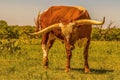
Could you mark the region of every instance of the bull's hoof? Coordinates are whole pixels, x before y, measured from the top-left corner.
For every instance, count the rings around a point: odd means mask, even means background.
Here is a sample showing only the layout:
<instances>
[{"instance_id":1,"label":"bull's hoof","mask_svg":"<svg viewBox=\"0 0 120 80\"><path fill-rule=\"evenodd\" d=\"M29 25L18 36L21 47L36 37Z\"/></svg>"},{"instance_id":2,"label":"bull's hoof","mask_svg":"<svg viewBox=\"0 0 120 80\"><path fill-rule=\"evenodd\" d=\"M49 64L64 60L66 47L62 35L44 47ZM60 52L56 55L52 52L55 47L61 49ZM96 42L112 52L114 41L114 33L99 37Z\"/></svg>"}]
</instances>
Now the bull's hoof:
<instances>
[{"instance_id":1,"label":"bull's hoof","mask_svg":"<svg viewBox=\"0 0 120 80\"><path fill-rule=\"evenodd\" d=\"M44 66L44 69L48 69L48 66Z\"/></svg>"},{"instance_id":2,"label":"bull's hoof","mask_svg":"<svg viewBox=\"0 0 120 80\"><path fill-rule=\"evenodd\" d=\"M64 70L66 71L64 72L70 72L70 68L68 68Z\"/></svg>"},{"instance_id":3,"label":"bull's hoof","mask_svg":"<svg viewBox=\"0 0 120 80\"><path fill-rule=\"evenodd\" d=\"M85 69L85 73L90 73L90 69Z\"/></svg>"}]
</instances>

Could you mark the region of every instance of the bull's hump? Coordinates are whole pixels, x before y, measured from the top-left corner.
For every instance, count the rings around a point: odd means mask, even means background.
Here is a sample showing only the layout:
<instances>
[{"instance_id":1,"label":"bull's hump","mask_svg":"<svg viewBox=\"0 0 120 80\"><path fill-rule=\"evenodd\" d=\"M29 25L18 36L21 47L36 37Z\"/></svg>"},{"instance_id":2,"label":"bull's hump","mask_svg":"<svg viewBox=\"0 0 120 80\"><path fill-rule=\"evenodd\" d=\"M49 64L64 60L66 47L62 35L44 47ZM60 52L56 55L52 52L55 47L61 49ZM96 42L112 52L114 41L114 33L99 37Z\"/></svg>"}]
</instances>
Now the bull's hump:
<instances>
[{"instance_id":1,"label":"bull's hump","mask_svg":"<svg viewBox=\"0 0 120 80\"><path fill-rule=\"evenodd\" d=\"M55 8L76 8L80 10L86 11L86 9L84 7L80 6L52 6L48 9Z\"/></svg>"},{"instance_id":2,"label":"bull's hump","mask_svg":"<svg viewBox=\"0 0 120 80\"><path fill-rule=\"evenodd\" d=\"M71 6L78 9L84 12L87 10L83 7L81 6L80 6Z\"/></svg>"}]
</instances>

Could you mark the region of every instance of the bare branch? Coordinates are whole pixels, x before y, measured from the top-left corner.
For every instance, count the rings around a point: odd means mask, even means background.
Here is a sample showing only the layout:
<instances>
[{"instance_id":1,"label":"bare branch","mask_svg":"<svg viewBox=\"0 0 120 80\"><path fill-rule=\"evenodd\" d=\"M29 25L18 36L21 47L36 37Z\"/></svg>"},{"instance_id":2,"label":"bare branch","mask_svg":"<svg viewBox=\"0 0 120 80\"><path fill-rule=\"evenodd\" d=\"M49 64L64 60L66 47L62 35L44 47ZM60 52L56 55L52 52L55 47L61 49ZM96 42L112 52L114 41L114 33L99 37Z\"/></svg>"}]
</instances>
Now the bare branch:
<instances>
[{"instance_id":1,"label":"bare branch","mask_svg":"<svg viewBox=\"0 0 120 80\"><path fill-rule=\"evenodd\" d=\"M107 31L103 34L105 35L110 31L112 27L111 27L113 23L113 21L110 21L109 25L108 23Z\"/></svg>"}]
</instances>

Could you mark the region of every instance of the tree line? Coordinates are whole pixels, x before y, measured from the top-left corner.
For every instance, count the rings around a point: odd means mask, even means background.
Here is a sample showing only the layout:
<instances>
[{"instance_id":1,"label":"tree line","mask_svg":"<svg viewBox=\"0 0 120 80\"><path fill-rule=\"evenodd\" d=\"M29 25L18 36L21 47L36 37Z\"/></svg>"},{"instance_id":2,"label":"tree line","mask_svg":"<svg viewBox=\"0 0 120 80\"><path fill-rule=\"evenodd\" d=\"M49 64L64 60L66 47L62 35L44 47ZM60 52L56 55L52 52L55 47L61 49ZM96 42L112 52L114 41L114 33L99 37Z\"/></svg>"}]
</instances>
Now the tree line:
<instances>
[{"instance_id":1,"label":"tree line","mask_svg":"<svg viewBox=\"0 0 120 80\"><path fill-rule=\"evenodd\" d=\"M24 26L20 26L16 25L12 26L9 26L6 21L2 20L0 20L0 39L18 39L23 38L21 39L26 39L30 38L28 39L35 38L41 38L41 36L36 36L38 37L34 36L30 36L27 34L25 33L30 33L35 32L35 26L29 26L31 25ZM109 22L111 23L107 26L105 27L108 27L104 29L102 26L98 26L94 27L93 28L91 36L91 39L94 40L109 41L120 41L120 28L117 27L119 26L112 26L112 22Z\"/></svg>"}]
</instances>

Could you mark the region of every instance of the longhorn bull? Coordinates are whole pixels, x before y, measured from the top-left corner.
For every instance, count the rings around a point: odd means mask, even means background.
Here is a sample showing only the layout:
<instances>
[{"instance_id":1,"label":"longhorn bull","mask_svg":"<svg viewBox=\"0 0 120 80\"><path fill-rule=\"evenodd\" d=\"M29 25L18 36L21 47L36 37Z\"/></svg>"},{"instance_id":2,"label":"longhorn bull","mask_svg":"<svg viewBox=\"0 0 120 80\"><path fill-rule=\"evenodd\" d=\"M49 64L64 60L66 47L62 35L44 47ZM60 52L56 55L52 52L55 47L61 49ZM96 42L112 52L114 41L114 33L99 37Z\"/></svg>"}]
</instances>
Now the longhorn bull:
<instances>
[{"instance_id":1,"label":"longhorn bull","mask_svg":"<svg viewBox=\"0 0 120 80\"><path fill-rule=\"evenodd\" d=\"M72 51L75 48L74 45L76 42L77 41L81 39L86 38L86 44L84 50L84 59L85 63L84 65L84 69L86 73L90 71L88 63L88 50L90 42L90 37L93 23L95 25L100 25L104 24L105 19L104 17L103 21L99 21L91 20L89 15L86 9L82 7L78 6L53 6L41 14L38 14L38 17L36 23L36 32L31 34L34 35L42 34L42 40L41 45L42 43L43 57L43 64L45 68L48 68L48 54L49 50L52 46L56 38L52 36L55 36L60 39L65 43L66 52L67 56L66 68L65 69L66 72L70 71L70 61L72 54L71 50ZM38 30L41 29L40 31Z\"/></svg>"}]
</instances>

